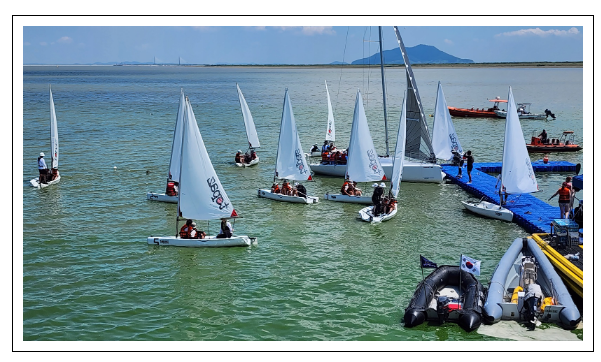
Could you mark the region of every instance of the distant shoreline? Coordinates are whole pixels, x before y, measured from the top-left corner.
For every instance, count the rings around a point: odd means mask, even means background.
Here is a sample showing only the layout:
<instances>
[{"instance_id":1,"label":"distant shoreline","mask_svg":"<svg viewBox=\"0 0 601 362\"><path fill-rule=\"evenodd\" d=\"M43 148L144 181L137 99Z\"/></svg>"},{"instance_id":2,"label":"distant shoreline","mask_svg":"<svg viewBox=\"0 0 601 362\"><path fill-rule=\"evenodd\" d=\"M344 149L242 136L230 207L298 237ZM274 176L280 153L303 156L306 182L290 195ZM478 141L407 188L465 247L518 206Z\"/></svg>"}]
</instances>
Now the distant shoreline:
<instances>
[{"instance_id":1,"label":"distant shoreline","mask_svg":"<svg viewBox=\"0 0 601 362\"><path fill-rule=\"evenodd\" d=\"M273 65L203 65L199 64L195 65L161 64L66 64L52 65L30 64L25 66L97 66L114 66L137 67L141 66L148 67L161 67L165 66L174 67L208 67L231 68L361 68L376 67L380 64L364 65L340 64L326 64L304 65L283 64ZM507 67L534 68L583 68L583 61L579 62L515 62L493 63L455 63L433 64L412 64L412 68L490 68L494 67L498 68ZM385 68L392 68L403 67L403 64L386 64Z\"/></svg>"}]
</instances>

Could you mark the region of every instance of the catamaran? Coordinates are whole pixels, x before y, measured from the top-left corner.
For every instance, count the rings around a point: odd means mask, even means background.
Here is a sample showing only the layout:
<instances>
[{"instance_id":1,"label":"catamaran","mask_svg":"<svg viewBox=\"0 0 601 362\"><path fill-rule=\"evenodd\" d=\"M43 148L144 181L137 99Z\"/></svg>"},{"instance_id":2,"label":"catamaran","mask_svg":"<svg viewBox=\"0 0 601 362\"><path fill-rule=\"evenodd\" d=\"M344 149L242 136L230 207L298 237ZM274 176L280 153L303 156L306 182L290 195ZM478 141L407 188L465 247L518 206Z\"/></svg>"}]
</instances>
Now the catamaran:
<instances>
[{"instance_id":1,"label":"catamaran","mask_svg":"<svg viewBox=\"0 0 601 362\"><path fill-rule=\"evenodd\" d=\"M180 98L173 139L172 143L172 147L166 191L162 194L149 192L147 194L147 199L149 200L174 203L178 203L178 187L180 175L182 136L184 115L186 103L183 89L181 89Z\"/></svg>"},{"instance_id":2,"label":"catamaran","mask_svg":"<svg viewBox=\"0 0 601 362\"><path fill-rule=\"evenodd\" d=\"M47 175L47 183L40 182L39 177L35 178L30 181L31 186L39 189L44 188L51 185L59 182L61 178L60 174L58 170L59 150L59 145L57 123L55 109L52 92L50 87L49 92L50 114L50 124L51 146L51 152L52 158L51 165L51 169Z\"/></svg>"},{"instance_id":3,"label":"catamaran","mask_svg":"<svg viewBox=\"0 0 601 362\"><path fill-rule=\"evenodd\" d=\"M274 176L274 187L276 183L276 179L281 179L288 183L288 180L299 181L312 180L311 170L305 158L302 148L297 130L294 116L287 88L286 87L281 123ZM284 194L279 192L272 192L273 189L258 189L258 196L274 200L287 202L309 204L317 203L320 199L317 197L306 195L301 196Z\"/></svg>"},{"instance_id":4,"label":"catamaran","mask_svg":"<svg viewBox=\"0 0 601 362\"><path fill-rule=\"evenodd\" d=\"M509 91L505 133L504 140L502 166L502 171L500 176L499 195L499 204L504 205L502 193L504 189L505 195L530 193L538 191L538 186L529 155L525 143L511 87L510 86ZM513 212L504 207L483 200L478 203L461 201L466 209L479 215L511 222L513 218Z\"/></svg>"},{"instance_id":5,"label":"catamaran","mask_svg":"<svg viewBox=\"0 0 601 362\"><path fill-rule=\"evenodd\" d=\"M236 162L237 167L249 167L255 165L259 163L259 158L254 149L256 148L260 148L260 145L252 115L242 92L237 83L236 85L239 99L246 131L249 148L247 152L249 160L245 160L245 156L243 154L242 157L241 162Z\"/></svg>"},{"instance_id":6,"label":"catamaran","mask_svg":"<svg viewBox=\"0 0 601 362\"><path fill-rule=\"evenodd\" d=\"M394 27L397 39L403 57L407 81L407 141L403 174L404 182L427 182L438 183L442 182L444 176L440 165L435 164L436 158L433 149L423 108L413 73L403 42L397 27ZM393 161L388 152L388 135L386 115L386 99L382 44L382 31L380 26L379 31L380 52L385 128L386 156L380 156L380 162L388 179L392 178ZM344 177L346 173L346 164L330 164L322 162L310 165L315 174Z\"/></svg>"},{"instance_id":7,"label":"catamaran","mask_svg":"<svg viewBox=\"0 0 601 362\"><path fill-rule=\"evenodd\" d=\"M252 238L245 235L233 235L228 238L221 238L217 236L207 236L203 239L186 239L179 236L178 223L180 218L199 220L213 220L234 218L238 216L213 167L198 127L189 99L186 96L183 116L179 180L178 207L178 213L176 217L176 231L175 236L151 236L147 238L147 243L151 245L193 247L220 247L249 246L256 243L256 238Z\"/></svg>"},{"instance_id":8,"label":"catamaran","mask_svg":"<svg viewBox=\"0 0 601 362\"><path fill-rule=\"evenodd\" d=\"M364 208L359 211L358 216L361 220L372 223L377 223L389 220L397 214L397 197L400 189L400 185L403 175L405 158L406 138L406 105L407 97L405 96L397 135L397 139L393 161L393 166L391 182L391 187L387 199L387 203L386 208L389 210L384 209L377 213L375 211L375 205L369 206Z\"/></svg>"}]
</instances>

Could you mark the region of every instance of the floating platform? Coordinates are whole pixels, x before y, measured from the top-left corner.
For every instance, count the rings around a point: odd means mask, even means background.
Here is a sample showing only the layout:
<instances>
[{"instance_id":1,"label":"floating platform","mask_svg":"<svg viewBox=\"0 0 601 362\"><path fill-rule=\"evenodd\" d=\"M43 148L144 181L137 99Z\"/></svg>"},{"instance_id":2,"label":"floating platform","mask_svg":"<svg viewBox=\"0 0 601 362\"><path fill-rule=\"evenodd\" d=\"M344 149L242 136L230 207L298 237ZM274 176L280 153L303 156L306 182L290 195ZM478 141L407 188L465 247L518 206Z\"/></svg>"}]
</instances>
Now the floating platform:
<instances>
[{"instance_id":1,"label":"floating platform","mask_svg":"<svg viewBox=\"0 0 601 362\"><path fill-rule=\"evenodd\" d=\"M551 233L551 221L558 218L560 213L558 206L553 206L528 193L520 195L509 195L505 207L514 213L513 222L521 226L529 233ZM442 171L447 175L447 179L461 187L469 193L480 199L499 205L497 178L488 173L500 173L502 164L498 163L475 163L472 172L472 183L468 184L469 179L465 167L463 169L463 178L457 178L458 167L450 164L442 165ZM578 165L565 161L550 161L546 164L541 161L531 162L535 173L550 172L576 172Z\"/></svg>"}]
</instances>

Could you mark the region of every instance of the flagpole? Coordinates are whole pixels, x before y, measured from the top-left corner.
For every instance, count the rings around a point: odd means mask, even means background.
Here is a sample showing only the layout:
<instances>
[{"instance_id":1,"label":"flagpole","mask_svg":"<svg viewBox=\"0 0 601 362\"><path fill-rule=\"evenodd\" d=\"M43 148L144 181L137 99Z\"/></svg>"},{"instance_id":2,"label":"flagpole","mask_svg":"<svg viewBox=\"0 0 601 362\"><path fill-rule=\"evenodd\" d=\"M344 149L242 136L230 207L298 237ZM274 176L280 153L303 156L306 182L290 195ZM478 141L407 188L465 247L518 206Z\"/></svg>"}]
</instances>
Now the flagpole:
<instances>
[{"instance_id":1,"label":"flagpole","mask_svg":"<svg viewBox=\"0 0 601 362\"><path fill-rule=\"evenodd\" d=\"M462 301L461 294L461 278L462 272L461 274L462 268L462 264L463 254L461 254L460 258L460 262L459 279L459 300L463 305Z\"/></svg>"}]
</instances>

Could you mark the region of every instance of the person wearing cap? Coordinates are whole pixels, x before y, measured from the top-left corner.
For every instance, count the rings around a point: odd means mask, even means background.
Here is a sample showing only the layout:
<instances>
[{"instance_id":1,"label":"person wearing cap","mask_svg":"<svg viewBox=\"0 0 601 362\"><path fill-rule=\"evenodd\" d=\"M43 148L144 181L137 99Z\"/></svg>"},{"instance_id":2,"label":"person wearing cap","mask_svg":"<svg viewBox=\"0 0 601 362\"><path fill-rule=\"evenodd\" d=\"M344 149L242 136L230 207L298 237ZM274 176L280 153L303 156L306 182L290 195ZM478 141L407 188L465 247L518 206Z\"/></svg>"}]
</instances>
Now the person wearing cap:
<instances>
[{"instance_id":1,"label":"person wearing cap","mask_svg":"<svg viewBox=\"0 0 601 362\"><path fill-rule=\"evenodd\" d=\"M233 232L233 228L231 224L227 219L223 218L222 220L221 218L221 226L220 231L216 238L228 238L232 237Z\"/></svg>"},{"instance_id":2,"label":"person wearing cap","mask_svg":"<svg viewBox=\"0 0 601 362\"><path fill-rule=\"evenodd\" d=\"M560 218L563 219L569 217L570 209L570 202L572 194L572 190L568 186L567 182L563 182L561 187L548 199L550 201L554 197L559 194L559 198Z\"/></svg>"},{"instance_id":3,"label":"person wearing cap","mask_svg":"<svg viewBox=\"0 0 601 362\"><path fill-rule=\"evenodd\" d=\"M195 221L194 223L193 221L191 225L192 228L190 232L190 238L193 239L203 239L206 237L206 233L205 232L201 230L197 230Z\"/></svg>"},{"instance_id":4,"label":"person wearing cap","mask_svg":"<svg viewBox=\"0 0 601 362\"><path fill-rule=\"evenodd\" d=\"M307 195L307 193L306 189L303 185L299 183L295 183L297 194L297 196L302 197L306 199Z\"/></svg>"},{"instance_id":5,"label":"person wearing cap","mask_svg":"<svg viewBox=\"0 0 601 362\"><path fill-rule=\"evenodd\" d=\"M186 224L182 226L179 233L181 239L190 239L191 237L191 232L193 229L193 224L194 224L193 220L189 219L187 219Z\"/></svg>"},{"instance_id":6,"label":"person wearing cap","mask_svg":"<svg viewBox=\"0 0 601 362\"><path fill-rule=\"evenodd\" d=\"M43 183L46 184L47 182L48 167L47 166L44 159L45 153L41 152L38 158L39 181L39 183Z\"/></svg>"},{"instance_id":7,"label":"person wearing cap","mask_svg":"<svg viewBox=\"0 0 601 362\"><path fill-rule=\"evenodd\" d=\"M241 150L238 150L238 151L235 156L235 163L242 163L243 161L242 156L243 158Z\"/></svg>"}]
</instances>

